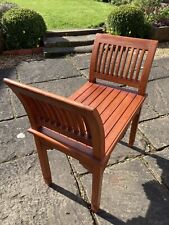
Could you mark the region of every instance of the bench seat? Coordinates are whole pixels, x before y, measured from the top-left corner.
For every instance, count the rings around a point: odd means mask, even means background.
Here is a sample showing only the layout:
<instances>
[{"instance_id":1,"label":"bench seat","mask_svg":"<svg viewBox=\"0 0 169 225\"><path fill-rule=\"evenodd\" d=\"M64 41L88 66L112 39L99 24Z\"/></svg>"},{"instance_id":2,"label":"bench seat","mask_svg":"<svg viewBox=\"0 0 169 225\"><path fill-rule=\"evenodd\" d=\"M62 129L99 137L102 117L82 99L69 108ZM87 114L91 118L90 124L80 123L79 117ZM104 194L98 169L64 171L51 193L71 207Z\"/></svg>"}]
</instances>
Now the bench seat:
<instances>
[{"instance_id":1,"label":"bench seat","mask_svg":"<svg viewBox=\"0 0 169 225\"><path fill-rule=\"evenodd\" d=\"M133 92L126 91L119 88L115 88L96 83L86 82L84 85L70 96L69 99L82 103L82 104L96 108L101 118L104 129L105 137L105 149L106 155L108 155L117 142L121 137L133 118L133 117L140 108L145 99L145 97L137 94Z\"/></svg>"}]
</instances>

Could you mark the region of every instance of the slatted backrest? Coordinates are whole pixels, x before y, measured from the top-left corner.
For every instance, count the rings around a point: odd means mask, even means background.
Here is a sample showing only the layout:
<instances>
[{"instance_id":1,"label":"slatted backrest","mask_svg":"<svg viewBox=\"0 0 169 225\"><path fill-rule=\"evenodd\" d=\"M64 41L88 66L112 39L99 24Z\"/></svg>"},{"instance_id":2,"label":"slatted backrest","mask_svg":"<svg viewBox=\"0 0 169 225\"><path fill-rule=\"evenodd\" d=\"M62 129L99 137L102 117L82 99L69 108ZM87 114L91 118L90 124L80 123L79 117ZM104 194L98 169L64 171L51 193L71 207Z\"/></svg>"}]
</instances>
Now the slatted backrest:
<instances>
[{"instance_id":1,"label":"slatted backrest","mask_svg":"<svg viewBox=\"0 0 169 225\"><path fill-rule=\"evenodd\" d=\"M93 147L93 154L95 158L100 159L104 156L104 133L103 128L100 117L97 110L93 108L85 106L81 104L65 98L60 96L55 95L30 86L19 83L8 79L4 79L5 83L9 86L21 101L28 115L32 128L39 131L44 127L50 129L75 140L82 143Z\"/></svg>"},{"instance_id":2,"label":"slatted backrest","mask_svg":"<svg viewBox=\"0 0 169 225\"><path fill-rule=\"evenodd\" d=\"M96 78L111 81L122 84L137 88L139 94L143 95L145 94L146 86L152 63L158 42L154 40L150 40L134 38L129 37L115 36L107 34L97 34L95 40L91 59L90 70L89 81L94 82L96 81Z\"/></svg>"}]
</instances>

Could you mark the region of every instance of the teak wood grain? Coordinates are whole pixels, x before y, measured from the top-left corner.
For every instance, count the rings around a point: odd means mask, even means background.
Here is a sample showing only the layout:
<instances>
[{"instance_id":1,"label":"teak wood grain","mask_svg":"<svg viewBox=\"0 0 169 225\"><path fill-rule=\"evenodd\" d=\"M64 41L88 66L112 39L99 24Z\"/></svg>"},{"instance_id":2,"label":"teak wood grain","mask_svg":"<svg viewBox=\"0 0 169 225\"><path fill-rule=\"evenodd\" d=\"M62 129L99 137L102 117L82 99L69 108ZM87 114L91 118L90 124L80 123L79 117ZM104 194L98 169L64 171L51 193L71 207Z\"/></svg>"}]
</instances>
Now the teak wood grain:
<instances>
[{"instance_id":1,"label":"teak wood grain","mask_svg":"<svg viewBox=\"0 0 169 225\"><path fill-rule=\"evenodd\" d=\"M100 203L103 173L111 154L117 143L122 138L131 122L131 129L129 141L129 147L134 144L136 132L142 105L146 97L145 93L149 74L157 45L157 41L138 39L129 37L115 36L104 34L97 34L95 40L91 59L89 79L86 83L68 98L63 97L8 79L3 80L13 91L21 101L26 111L30 121L31 127L27 130L34 135L43 176L46 183L50 185L52 182L50 167L47 154L47 149L56 149L76 159L86 168L92 173L92 191L91 208L95 213L99 209ZM119 87L113 83L121 84L126 87ZM111 81L107 86L103 81Z\"/></svg>"}]
</instances>

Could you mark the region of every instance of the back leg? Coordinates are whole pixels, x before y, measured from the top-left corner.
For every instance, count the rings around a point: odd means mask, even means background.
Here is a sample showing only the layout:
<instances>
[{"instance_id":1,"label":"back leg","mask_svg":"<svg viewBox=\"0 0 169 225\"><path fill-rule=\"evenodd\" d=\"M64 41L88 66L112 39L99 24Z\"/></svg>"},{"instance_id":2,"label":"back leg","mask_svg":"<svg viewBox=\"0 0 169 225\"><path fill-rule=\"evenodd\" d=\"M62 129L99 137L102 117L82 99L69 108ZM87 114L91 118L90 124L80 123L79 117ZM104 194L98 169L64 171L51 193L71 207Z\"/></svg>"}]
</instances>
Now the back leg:
<instances>
[{"instance_id":1,"label":"back leg","mask_svg":"<svg viewBox=\"0 0 169 225\"><path fill-rule=\"evenodd\" d=\"M140 115L141 111L141 108L139 111L135 116L132 122L131 127L130 135L129 140L129 146L132 147L134 143L136 135L136 133L138 125Z\"/></svg>"}]
</instances>

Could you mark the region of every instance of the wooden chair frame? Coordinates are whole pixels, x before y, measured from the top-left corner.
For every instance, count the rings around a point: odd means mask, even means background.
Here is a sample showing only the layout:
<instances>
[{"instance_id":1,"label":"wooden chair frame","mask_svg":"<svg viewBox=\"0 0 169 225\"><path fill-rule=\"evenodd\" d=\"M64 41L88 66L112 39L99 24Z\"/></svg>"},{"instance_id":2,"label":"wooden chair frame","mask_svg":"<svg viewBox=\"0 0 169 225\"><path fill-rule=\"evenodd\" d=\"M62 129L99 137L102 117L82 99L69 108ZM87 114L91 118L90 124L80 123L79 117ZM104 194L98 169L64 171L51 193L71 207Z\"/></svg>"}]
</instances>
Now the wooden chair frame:
<instances>
[{"instance_id":1,"label":"wooden chair frame","mask_svg":"<svg viewBox=\"0 0 169 225\"><path fill-rule=\"evenodd\" d=\"M51 185L52 181L50 168L47 153L47 149L56 149L76 159L86 168L92 173L92 191L91 208L93 212L97 212L100 206L101 190L103 173L111 154L117 143L122 138L131 122L131 129L129 141L129 146L133 145L135 139L141 108L146 96L145 91L152 63L158 42L153 40L147 40L103 34L97 34L91 58L89 81L85 84L68 98L66 98L8 79L3 80L13 91L21 101L27 113L31 126L28 131L34 135L37 150L44 179L47 184ZM122 87L107 86L103 84L98 83L98 80L107 81L124 85L135 89L126 89Z\"/></svg>"}]
</instances>

